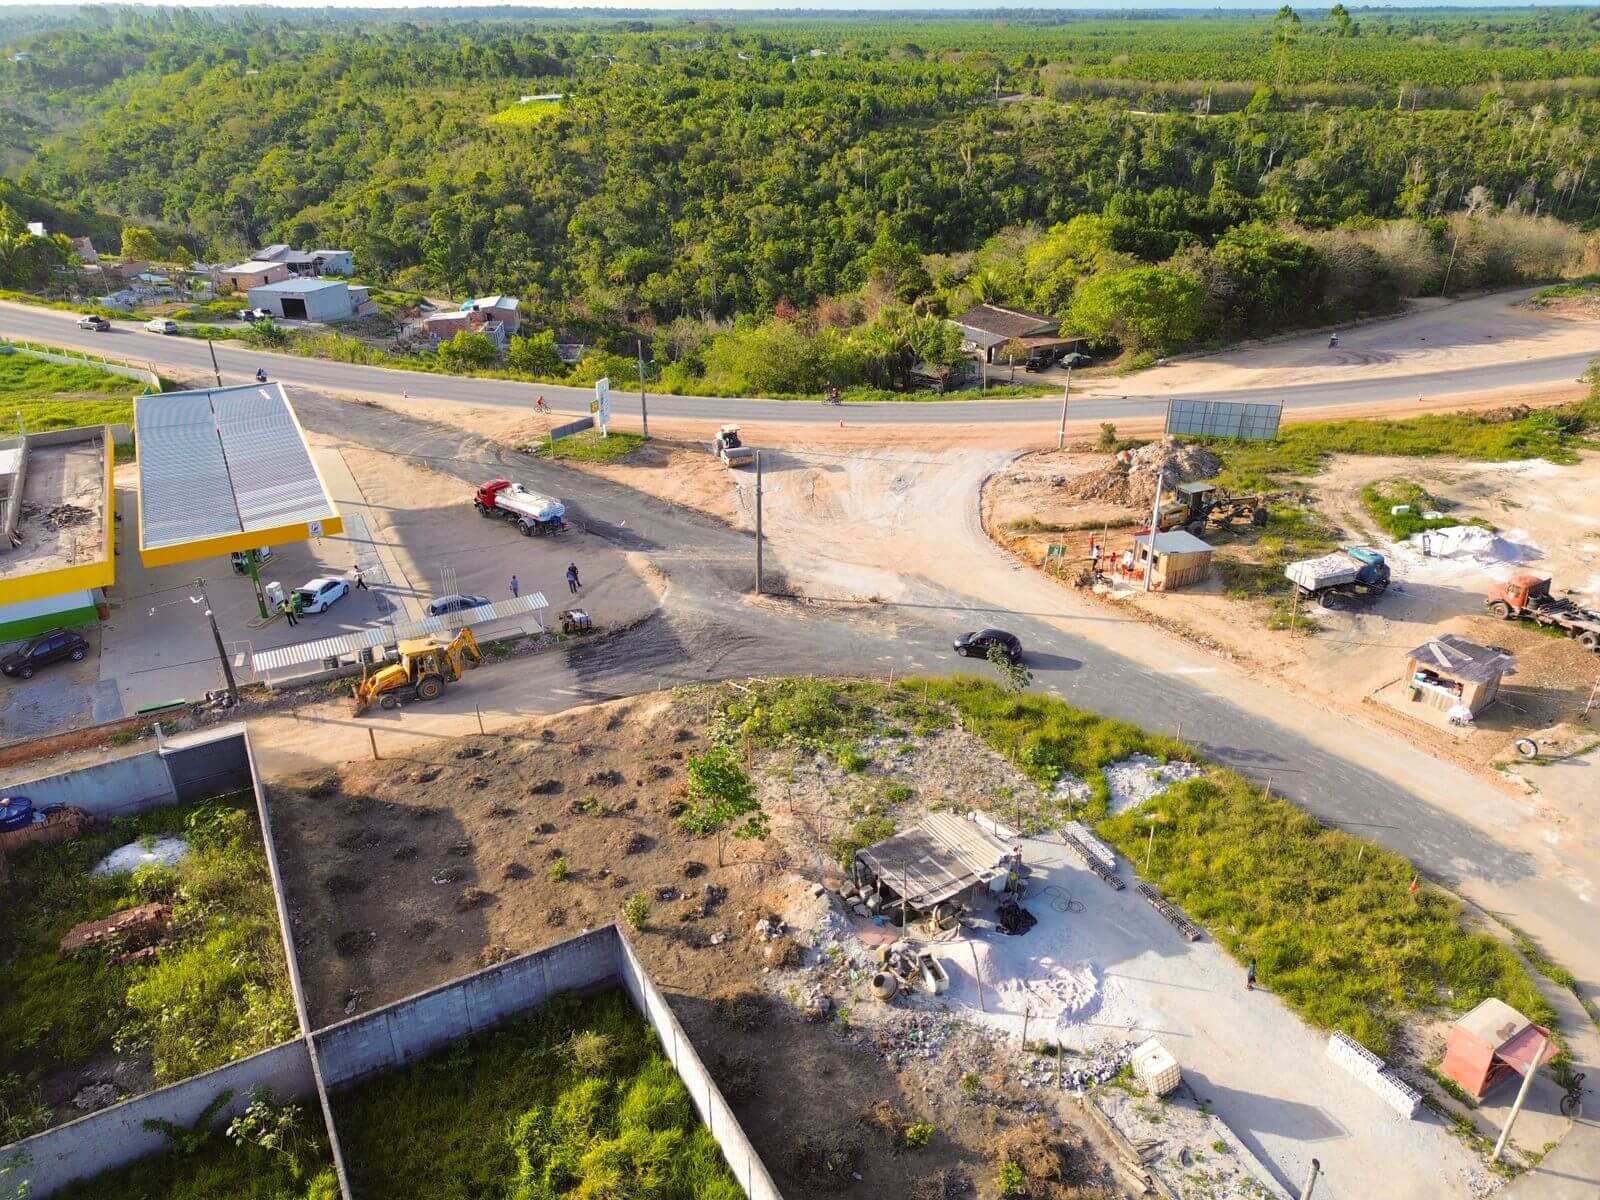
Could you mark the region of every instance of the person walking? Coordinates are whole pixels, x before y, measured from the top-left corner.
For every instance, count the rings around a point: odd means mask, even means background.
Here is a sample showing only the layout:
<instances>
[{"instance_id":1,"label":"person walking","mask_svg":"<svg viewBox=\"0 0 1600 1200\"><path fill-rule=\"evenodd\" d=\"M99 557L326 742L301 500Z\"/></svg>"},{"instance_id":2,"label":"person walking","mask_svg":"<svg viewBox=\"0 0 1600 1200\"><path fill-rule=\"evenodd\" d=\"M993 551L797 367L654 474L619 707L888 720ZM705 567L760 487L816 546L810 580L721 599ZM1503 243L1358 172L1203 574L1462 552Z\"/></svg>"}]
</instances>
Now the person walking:
<instances>
[{"instance_id":1,"label":"person walking","mask_svg":"<svg viewBox=\"0 0 1600 1200\"><path fill-rule=\"evenodd\" d=\"M354 585L357 590L370 590L367 585L362 567L358 564L355 568L354 573Z\"/></svg>"},{"instance_id":2,"label":"person walking","mask_svg":"<svg viewBox=\"0 0 1600 1200\"><path fill-rule=\"evenodd\" d=\"M514 573L510 579L509 588L512 598L515 599L519 597L520 591L519 579Z\"/></svg>"},{"instance_id":3,"label":"person walking","mask_svg":"<svg viewBox=\"0 0 1600 1200\"><path fill-rule=\"evenodd\" d=\"M298 619L290 600L286 599L280 603L280 610L286 619L287 624L292 627L298 624Z\"/></svg>"},{"instance_id":4,"label":"person walking","mask_svg":"<svg viewBox=\"0 0 1600 1200\"><path fill-rule=\"evenodd\" d=\"M1252 992L1255 988L1257 972L1257 966L1256 961L1253 957L1248 964L1246 978L1246 984L1247 990Z\"/></svg>"},{"instance_id":5,"label":"person walking","mask_svg":"<svg viewBox=\"0 0 1600 1200\"><path fill-rule=\"evenodd\" d=\"M575 562L570 562L566 572L566 576L569 587L569 591L573 594L577 594L582 586L579 576L579 572Z\"/></svg>"}]
</instances>

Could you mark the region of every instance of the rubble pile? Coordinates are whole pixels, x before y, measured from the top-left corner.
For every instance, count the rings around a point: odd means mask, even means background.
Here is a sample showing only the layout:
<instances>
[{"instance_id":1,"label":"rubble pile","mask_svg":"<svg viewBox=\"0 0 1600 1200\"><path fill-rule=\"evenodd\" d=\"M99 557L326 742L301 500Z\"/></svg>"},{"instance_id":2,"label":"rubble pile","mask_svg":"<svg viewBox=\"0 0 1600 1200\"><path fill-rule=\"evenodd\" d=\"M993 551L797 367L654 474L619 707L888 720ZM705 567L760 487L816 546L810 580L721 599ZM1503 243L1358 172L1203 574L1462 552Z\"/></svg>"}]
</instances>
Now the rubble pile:
<instances>
[{"instance_id":1,"label":"rubble pile","mask_svg":"<svg viewBox=\"0 0 1600 1200\"><path fill-rule=\"evenodd\" d=\"M1222 469L1222 460L1203 446L1176 442L1169 438L1163 438L1134 450L1122 452L1106 467L1062 480L1063 493L1077 500L1147 508L1153 505L1158 474L1163 476L1166 488L1181 482L1213 479Z\"/></svg>"}]
</instances>

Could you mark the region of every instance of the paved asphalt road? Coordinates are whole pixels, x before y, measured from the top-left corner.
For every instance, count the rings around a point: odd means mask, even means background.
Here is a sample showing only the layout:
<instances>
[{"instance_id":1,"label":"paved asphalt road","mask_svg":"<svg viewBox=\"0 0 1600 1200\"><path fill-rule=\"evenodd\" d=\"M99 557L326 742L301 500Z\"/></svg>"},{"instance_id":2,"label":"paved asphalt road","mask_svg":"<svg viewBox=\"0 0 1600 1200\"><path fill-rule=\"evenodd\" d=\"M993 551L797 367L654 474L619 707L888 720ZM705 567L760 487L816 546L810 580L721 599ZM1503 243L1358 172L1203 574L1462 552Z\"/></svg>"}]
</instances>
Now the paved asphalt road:
<instances>
[{"instance_id":1,"label":"paved asphalt road","mask_svg":"<svg viewBox=\"0 0 1600 1200\"><path fill-rule=\"evenodd\" d=\"M995 623L1015 631L1027 647L1037 686L1081 706L1167 733L1181 721L1184 737L1208 755L1260 780L1271 776L1273 787L1328 823L1346 825L1411 857L1430 877L1458 886L1464 873L1500 884L1536 885L1530 857L1506 848L1394 782L1325 751L1270 720L1243 711L1188 678L1150 670L1029 614L920 583L908 603L846 609L820 605L754 604L747 598L754 570L751 536L612 482L509 450L441 424L300 392L295 407L307 429L356 442L474 483L487 473L510 475L568 502L568 519L625 550L641 553L670 579L669 591L660 613L621 635L527 660L526 690L533 708L545 696L554 709L694 682L764 675L985 672L983 667L954 657L949 639L962 630Z\"/></svg>"},{"instance_id":2,"label":"paved asphalt road","mask_svg":"<svg viewBox=\"0 0 1600 1200\"><path fill-rule=\"evenodd\" d=\"M1132 419L1162 416L1169 398L1278 400L1289 408L1379 403L1399 399L1576 381L1594 356L1584 353L1485 367L1270 389L1173 393L1155 397L1086 398L1072 401L1074 420ZM529 407L539 393L559 412L586 413L591 389L437 375L269 353L219 341L215 353L225 382L243 382L260 366L285 384L357 395L399 395L500 406ZM75 313L0 302L0 334L83 349L196 376L211 375L211 355L205 342L144 332L136 322L118 322L108 334L77 329ZM1047 422L1060 416L1059 398L1052 399L851 404L847 410L851 423ZM649 411L657 417L708 420L835 422L841 411L821 403L660 395L648 396ZM630 416L638 412L636 395L613 393L613 412Z\"/></svg>"}]
</instances>

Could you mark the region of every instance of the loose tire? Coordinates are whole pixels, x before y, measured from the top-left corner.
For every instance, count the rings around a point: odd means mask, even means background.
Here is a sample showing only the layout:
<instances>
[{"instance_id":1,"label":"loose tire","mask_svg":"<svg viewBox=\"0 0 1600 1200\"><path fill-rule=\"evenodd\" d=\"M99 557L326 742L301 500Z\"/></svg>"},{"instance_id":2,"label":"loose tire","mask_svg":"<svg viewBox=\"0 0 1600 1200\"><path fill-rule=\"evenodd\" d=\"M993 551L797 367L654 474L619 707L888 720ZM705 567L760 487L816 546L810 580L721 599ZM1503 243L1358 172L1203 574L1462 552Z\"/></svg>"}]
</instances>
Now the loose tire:
<instances>
[{"instance_id":1,"label":"loose tire","mask_svg":"<svg viewBox=\"0 0 1600 1200\"><path fill-rule=\"evenodd\" d=\"M1563 1116L1573 1120L1581 1113L1581 1096L1568 1094L1563 1096L1560 1102L1560 1110Z\"/></svg>"},{"instance_id":2,"label":"loose tire","mask_svg":"<svg viewBox=\"0 0 1600 1200\"><path fill-rule=\"evenodd\" d=\"M443 680L437 675L428 675L420 679L416 686L416 693L419 700L433 700L438 698L442 695L444 688Z\"/></svg>"},{"instance_id":3,"label":"loose tire","mask_svg":"<svg viewBox=\"0 0 1600 1200\"><path fill-rule=\"evenodd\" d=\"M1251 511L1250 518L1252 525L1258 528L1264 527L1267 523L1268 519L1268 513L1264 506L1257 506Z\"/></svg>"},{"instance_id":4,"label":"loose tire","mask_svg":"<svg viewBox=\"0 0 1600 1200\"><path fill-rule=\"evenodd\" d=\"M1530 738L1520 738L1514 744L1517 751L1522 757L1529 759L1535 758L1538 753L1537 741Z\"/></svg>"},{"instance_id":5,"label":"loose tire","mask_svg":"<svg viewBox=\"0 0 1600 1200\"><path fill-rule=\"evenodd\" d=\"M1576 637L1577 644L1586 650L1593 651L1600 647L1600 635L1593 631L1582 631Z\"/></svg>"},{"instance_id":6,"label":"loose tire","mask_svg":"<svg viewBox=\"0 0 1600 1200\"><path fill-rule=\"evenodd\" d=\"M80 646L73 649L70 653L70 657L73 662L82 662L86 656L86 649Z\"/></svg>"},{"instance_id":7,"label":"loose tire","mask_svg":"<svg viewBox=\"0 0 1600 1200\"><path fill-rule=\"evenodd\" d=\"M1504 620L1509 620L1513 614L1509 604L1503 601L1494 601L1489 606L1489 611L1492 616Z\"/></svg>"}]
</instances>

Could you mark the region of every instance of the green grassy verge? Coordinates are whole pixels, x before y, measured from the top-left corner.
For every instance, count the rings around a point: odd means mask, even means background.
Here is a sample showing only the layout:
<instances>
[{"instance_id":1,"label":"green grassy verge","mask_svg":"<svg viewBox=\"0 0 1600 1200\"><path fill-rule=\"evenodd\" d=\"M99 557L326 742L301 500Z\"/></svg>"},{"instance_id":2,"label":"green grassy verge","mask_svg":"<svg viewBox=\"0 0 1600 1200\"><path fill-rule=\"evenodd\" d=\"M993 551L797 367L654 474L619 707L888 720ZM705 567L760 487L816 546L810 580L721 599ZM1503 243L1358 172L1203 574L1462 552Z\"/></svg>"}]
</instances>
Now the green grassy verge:
<instances>
[{"instance_id":1,"label":"green grassy verge","mask_svg":"<svg viewBox=\"0 0 1600 1200\"><path fill-rule=\"evenodd\" d=\"M19 353L0 355L0 410L9 423L19 411L30 433L95 424L132 424L133 396L143 390L133 379L87 366L58 364ZM7 434L14 433L14 427L8 427Z\"/></svg>"},{"instance_id":2,"label":"green grassy verge","mask_svg":"<svg viewBox=\"0 0 1600 1200\"><path fill-rule=\"evenodd\" d=\"M43 297L30 293L7 289L0 289L0 300L31 305L61 311L73 312L82 315L95 314L111 319L129 319L130 313L126 310L117 309L93 303L75 304L67 301Z\"/></svg>"},{"instance_id":3,"label":"green grassy verge","mask_svg":"<svg viewBox=\"0 0 1600 1200\"><path fill-rule=\"evenodd\" d=\"M1362 504L1369 517L1392 538L1398 541L1427 530L1469 524L1492 528L1480 519L1464 520L1448 516L1426 520L1421 514L1426 511L1437 511L1441 503L1418 484L1403 479L1364 485L1360 494ZM1395 506L1409 506L1409 511L1398 513L1391 511Z\"/></svg>"},{"instance_id":4,"label":"green grassy verge","mask_svg":"<svg viewBox=\"0 0 1600 1200\"><path fill-rule=\"evenodd\" d=\"M289 1105L274 1109L281 1123L273 1126L284 1147L271 1149L226 1135L226 1122L197 1129L183 1139L185 1144L54 1193L55 1200L325 1200L339 1200L338 1183L331 1164L321 1115L314 1105Z\"/></svg>"},{"instance_id":5,"label":"green grassy verge","mask_svg":"<svg viewBox=\"0 0 1600 1200\"><path fill-rule=\"evenodd\" d=\"M1600 427L1600 385L1586 400L1539 410L1510 421L1474 413L1433 414L1402 420L1354 420L1315 422L1285 426L1276 442L1207 441L1225 464L1218 481L1234 490L1274 489L1288 480L1316 474L1328 456L1336 453L1414 457L1454 457L1472 461L1495 462L1542 458L1555 463L1575 463L1578 449L1587 444L1585 435Z\"/></svg>"},{"instance_id":6,"label":"green grassy verge","mask_svg":"<svg viewBox=\"0 0 1600 1200\"><path fill-rule=\"evenodd\" d=\"M169 314L176 321L196 321L200 322L235 319L238 311L249 306L247 299L242 296L225 296L190 304Z\"/></svg>"},{"instance_id":7,"label":"green grassy verge","mask_svg":"<svg viewBox=\"0 0 1600 1200\"><path fill-rule=\"evenodd\" d=\"M1327 828L1292 805L1263 795L1261 789L1231 772L1213 767L1203 779L1185 782L1136 809L1099 822L1098 831L1134 862L1145 858L1150 817L1159 817L1148 878L1240 960L1255 958L1261 983L1319 1027L1340 1029L1381 1055L1390 1051L1403 1014L1426 1008L1462 1013L1487 997L1499 997L1540 1023L1553 1022L1556 1015L1513 951L1485 932L1467 929L1459 902L1432 887L1409 890L1416 873L1407 859L1340 831Z\"/></svg>"},{"instance_id":8,"label":"green grassy verge","mask_svg":"<svg viewBox=\"0 0 1600 1200\"><path fill-rule=\"evenodd\" d=\"M653 1200L738 1200L744 1194L730 1175L709 1132L697 1121L687 1091L657 1046L652 1032L621 991L587 999L559 996L527 1017L359 1086L333 1102L354 1193L403 1200L512 1196L534 1200L558 1197L649 1197Z\"/></svg>"},{"instance_id":9,"label":"green grassy verge","mask_svg":"<svg viewBox=\"0 0 1600 1200\"><path fill-rule=\"evenodd\" d=\"M5 963L6 986L0 989L0 1113L12 1127L0 1131L0 1143L40 1125L37 1085L47 1072L79 1064L116 1049L150 1054L157 1086L182 1079L276 1044L296 1033L295 1020L267 865L247 796L171 807L99 825L86 836L59 845L27 847L13 857L15 884L0 935L0 962ZM154 900L173 905L169 934L156 958L117 967L104 952L60 956L59 940L74 925ZM107 853L136 839L186 835L193 849L174 869L147 867L129 874L95 878L89 871Z\"/></svg>"},{"instance_id":10,"label":"green grassy verge","mask_svg":"<svg viewBox=\"0 0 1600 1200\"><path fill-rule=\"evenodd\" d=\"M596 431L591 429L557 440L552 447L548 439L534 445L531 450L537 457L586 462L612 462L624 458L645 442L642 435L624 432L612 432L602 439Z\"/></svg>"}]
</instances>

